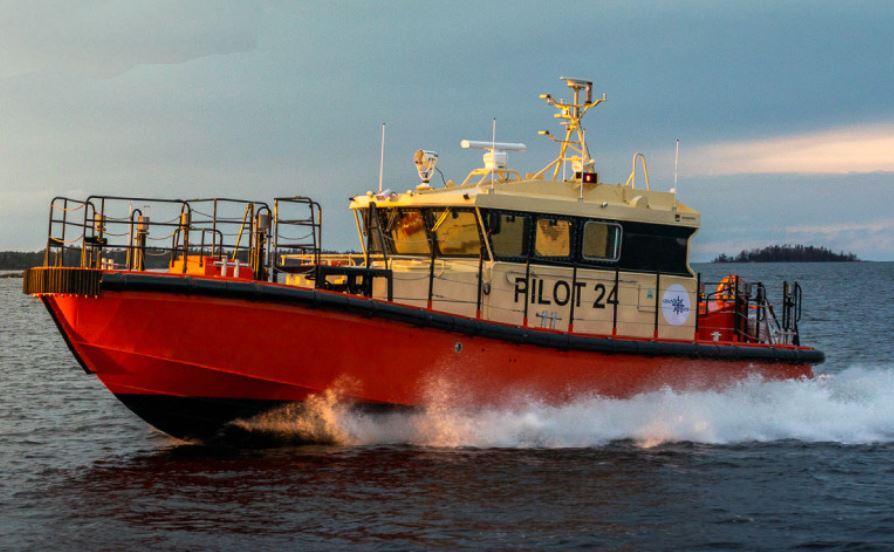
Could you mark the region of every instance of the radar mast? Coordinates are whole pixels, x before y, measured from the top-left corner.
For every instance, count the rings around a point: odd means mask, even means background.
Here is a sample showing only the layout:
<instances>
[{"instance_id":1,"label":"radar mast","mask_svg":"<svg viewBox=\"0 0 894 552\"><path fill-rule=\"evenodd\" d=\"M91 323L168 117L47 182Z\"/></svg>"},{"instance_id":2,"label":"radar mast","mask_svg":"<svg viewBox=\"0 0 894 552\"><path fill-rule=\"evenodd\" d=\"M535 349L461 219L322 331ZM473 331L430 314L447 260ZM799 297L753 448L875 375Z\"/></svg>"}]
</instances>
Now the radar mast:
<instances>
[{"instance_id":1,"label":"radar mast","mask_svg":"<svg viewBox=\"0 0 894 552\"><path fill-rule=\"evenodd\" d=\"M563 120L559 124L565 128L565 138L560 140L545 129L538 133L560 144L560 151L557 157L535 174L535 178L540 178L552 167L553 171L552 180L558 179L560 168L564 172L565 164L571 161L574 172L587 173L594 172L595 161L591 159L587 146L585 129L581 125L581 120L587 112L607 99L605 93L599 98L593 99L593 82L574 78L560 77L572 91L572 102L557 101L548 93L541 94L539 98L559 110L553 117Z\"/></svg>"}]
</instances>

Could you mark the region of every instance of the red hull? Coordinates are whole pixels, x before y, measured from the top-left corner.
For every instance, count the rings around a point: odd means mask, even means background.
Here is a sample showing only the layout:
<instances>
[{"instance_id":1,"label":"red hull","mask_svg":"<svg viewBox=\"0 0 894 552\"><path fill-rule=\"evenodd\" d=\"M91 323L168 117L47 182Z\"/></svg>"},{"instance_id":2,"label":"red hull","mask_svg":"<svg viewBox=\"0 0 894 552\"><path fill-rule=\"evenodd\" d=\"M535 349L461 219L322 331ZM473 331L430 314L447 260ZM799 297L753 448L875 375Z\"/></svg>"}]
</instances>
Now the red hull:
<instances>
[{"instance_id":1,"label":"red hull","mask_svg":"<svg viewBox=\"0 0 894 552\"><path fill-rule=\"evenodd\" d=\"M462 400L477 404L496 403L524 394L557 402L586 392L621 397L660 387L718 387L752 374L774 379L812 376L809 364L687 358L680 356L653 356L558 349L448 331L353 313L302 305L160 291L103 291L99 297L44 295L44 301L84 368L94 373L118 397L157 397L269 403L303 401L308 395L335 388L357 403L412 406L424 403L436 385L446 382ZM177 429L161 428L177 435Z\"/></svg>"}]
</instances>

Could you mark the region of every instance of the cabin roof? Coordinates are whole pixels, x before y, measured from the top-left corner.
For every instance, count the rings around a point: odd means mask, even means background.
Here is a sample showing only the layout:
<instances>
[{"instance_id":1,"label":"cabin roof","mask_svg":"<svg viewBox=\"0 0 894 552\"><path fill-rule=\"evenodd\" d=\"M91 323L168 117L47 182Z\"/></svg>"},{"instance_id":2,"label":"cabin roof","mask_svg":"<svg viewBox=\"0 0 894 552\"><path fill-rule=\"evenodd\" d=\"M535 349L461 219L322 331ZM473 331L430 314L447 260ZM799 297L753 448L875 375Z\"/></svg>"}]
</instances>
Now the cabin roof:
<instances>
[{"instance_id":1,"label":"cabin roof","mask_svg":"<svg viewBox=\"0 0 894 552\"><path fill-rule=\"evenodd\" d=\"M380 208L407 207L436 207L440 206L489 208L550 214L693 227L699 227L700 216L697 211L678 201L675 193L641 189L619 184L595 183L582 183L578 181L557 181L540 178L526 178L511 180L495 180L492 186L489 179L482 180L480 184L461 186L448 184L442 187L377 195L372 192L350 198L351 209L364 209L373 201Z\"/></svg>"}]
</instances>

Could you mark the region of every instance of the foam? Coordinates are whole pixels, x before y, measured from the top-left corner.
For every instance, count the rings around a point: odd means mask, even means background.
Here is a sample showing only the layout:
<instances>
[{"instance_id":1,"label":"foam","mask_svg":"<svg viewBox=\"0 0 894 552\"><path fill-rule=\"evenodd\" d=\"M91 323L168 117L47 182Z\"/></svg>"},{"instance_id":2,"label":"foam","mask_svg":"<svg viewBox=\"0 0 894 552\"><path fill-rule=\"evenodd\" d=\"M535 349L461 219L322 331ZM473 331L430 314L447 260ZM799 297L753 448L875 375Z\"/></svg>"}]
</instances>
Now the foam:
<instances>
[{"instance_id":1,"label":"foam","mask_svg":"<svg viewBox=\"0 0 894 552\"><path fill-rule=\"evenodd\" d=\"M724 444L792 439L807 442L829 442L856 444L894 441L894 369L853 367L835 374L800 380L766 381L756 376L721 390L678 391L667 388L622 399L586 395L563 405L551 405L532 397L519 397L511 406L498 408L469 408L456 404L458 386L440 382L432 386L429 399L420 410L406 413L370 414L355 411L331 392L314 399L305 411L285 411L265 417L264 425L246 421L245 429L272 429L283 434L292 433L309 440L350 445L408 444L431 447L538 448L598 447L617 440L631 440L644 448L670 442Z\"/></svg>"}]
</instances>

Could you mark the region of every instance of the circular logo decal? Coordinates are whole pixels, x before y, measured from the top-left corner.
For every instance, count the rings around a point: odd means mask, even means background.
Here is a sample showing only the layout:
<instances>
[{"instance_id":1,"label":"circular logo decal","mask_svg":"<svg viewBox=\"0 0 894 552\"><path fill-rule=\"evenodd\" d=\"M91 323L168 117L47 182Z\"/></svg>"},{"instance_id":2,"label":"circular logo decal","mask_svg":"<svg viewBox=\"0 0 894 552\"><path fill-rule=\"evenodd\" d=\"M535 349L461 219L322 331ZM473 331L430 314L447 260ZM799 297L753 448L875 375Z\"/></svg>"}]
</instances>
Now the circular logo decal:
<instances>
[{"instance_id":1,"label":"circular logo decal","mask_svg":"<svg viewBox=\"0 0 894 552\"><path fill-rule=\"evenodd\" d=\"M683 286L678 284L673 284L664 291L662 299L662 312L664 320L669 324L675 326L680 326L686 323L689 318L691 303L689 294Z\"/></svg>"}]
</instances>

